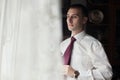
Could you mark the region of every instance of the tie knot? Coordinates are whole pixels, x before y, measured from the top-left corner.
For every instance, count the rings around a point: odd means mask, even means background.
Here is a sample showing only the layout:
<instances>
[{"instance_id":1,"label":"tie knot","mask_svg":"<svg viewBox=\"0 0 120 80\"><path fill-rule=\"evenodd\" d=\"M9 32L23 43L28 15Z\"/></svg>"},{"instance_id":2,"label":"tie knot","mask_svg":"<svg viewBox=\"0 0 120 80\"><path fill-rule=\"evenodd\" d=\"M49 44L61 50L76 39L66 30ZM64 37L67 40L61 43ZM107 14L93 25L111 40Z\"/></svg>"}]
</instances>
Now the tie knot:
<instances>
[{"instance_id":1,"label":"tie knot","mask_svg":"<svg viewBox=\"0 0 120 80\"><path fill-rule=\"evenodd\" d=\"M77 41L76 40L72 35L71 40L71 42Z\"/></svg>"}]
</instances>

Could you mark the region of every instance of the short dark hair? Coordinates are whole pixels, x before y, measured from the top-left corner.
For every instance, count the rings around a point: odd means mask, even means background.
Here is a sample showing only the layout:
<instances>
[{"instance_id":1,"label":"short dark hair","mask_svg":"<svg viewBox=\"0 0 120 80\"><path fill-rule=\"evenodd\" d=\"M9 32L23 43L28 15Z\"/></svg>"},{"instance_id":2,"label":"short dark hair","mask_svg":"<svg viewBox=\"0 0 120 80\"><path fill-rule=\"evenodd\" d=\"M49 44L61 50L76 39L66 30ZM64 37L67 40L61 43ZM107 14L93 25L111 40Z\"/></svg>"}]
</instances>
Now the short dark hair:
<instances>
[{"instance_id":1,"label":"short dark hair","mask_svg":"<svg viewBox=\"0 0 120 80\"><path fill-rule=\"evenodd\" d=\"M80 9L85 17L88 17L88 11L87 7L81 4L73 4L71 5L70 5L68 9L73 8L75 8Z\"/></svg>"}]
</instances>

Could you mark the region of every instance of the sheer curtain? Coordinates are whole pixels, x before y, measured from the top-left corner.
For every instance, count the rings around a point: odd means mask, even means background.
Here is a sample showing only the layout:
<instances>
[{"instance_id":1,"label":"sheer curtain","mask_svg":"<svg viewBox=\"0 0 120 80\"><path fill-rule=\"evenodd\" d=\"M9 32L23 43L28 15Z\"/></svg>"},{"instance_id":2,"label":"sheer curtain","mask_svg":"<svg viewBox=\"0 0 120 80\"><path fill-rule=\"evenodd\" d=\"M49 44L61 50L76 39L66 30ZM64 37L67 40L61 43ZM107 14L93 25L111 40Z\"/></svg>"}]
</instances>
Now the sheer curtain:
<instances>
[{"instance_id":1,"label":"sheer curtain","mask_svg":"<svg viewBox=\"0 0 120 80\"><path fill-rule=\"evenodd\" d=\"M59 48L59 44L61 40L62 36L61 22L60 1L58 0L0 0L0 80L62 80L61 71L62 66Z\"/></svg>"}]
</instances>

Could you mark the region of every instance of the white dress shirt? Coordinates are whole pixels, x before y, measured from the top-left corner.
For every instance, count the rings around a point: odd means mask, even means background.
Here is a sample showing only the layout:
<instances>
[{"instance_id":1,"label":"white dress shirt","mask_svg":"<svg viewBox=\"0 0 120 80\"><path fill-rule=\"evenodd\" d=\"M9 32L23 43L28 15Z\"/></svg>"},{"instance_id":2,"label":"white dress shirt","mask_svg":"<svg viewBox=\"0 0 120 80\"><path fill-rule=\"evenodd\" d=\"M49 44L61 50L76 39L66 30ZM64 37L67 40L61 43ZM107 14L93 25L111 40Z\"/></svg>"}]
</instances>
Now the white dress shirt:
<instances>
[{"instance_id":1,"label":"white dress shirt","mask_svg":"<svg viewBox=\"0 0 120 80\"><path fill-rule=\"evenodd\" d=\"M112 69L105 52L100 42L96 39L89 35L84 32L86 31L83 31L78 34L74 36L76 38L76 42L75 40L74 44L71 60L71 65L75 70L79 71L80 74L77 79L67 76L67 79L65 80L111 80L112 76ZM70 38L69 38L65 40L61 43L60 47L61 47L62 56L63 55L66 49L70 42Z\"/></svg>"}]
</instances>

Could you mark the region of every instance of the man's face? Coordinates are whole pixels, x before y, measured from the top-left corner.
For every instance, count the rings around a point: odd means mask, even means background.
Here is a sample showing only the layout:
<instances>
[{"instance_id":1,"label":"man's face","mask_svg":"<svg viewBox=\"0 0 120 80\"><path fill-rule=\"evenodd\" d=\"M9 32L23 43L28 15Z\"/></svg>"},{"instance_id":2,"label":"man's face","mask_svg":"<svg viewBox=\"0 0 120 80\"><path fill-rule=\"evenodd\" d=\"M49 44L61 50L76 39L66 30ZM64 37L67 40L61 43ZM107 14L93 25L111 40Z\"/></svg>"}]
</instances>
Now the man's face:
<instances>
[{"instance_id":1,"label":"man's face","mask_svg":"<svg viewBox=\"0 0 120 80\"><path fill-rule=\"evenodd\" d=\"M83 16L82 12L78 9L74 8L70 8L67 13L67 21L68 29L71 31L76 31L77 29L77 31L82 29L84 25L85 23L86 25L87 19L84 18L87 18Z\"/></svg>"}]
</instances>

